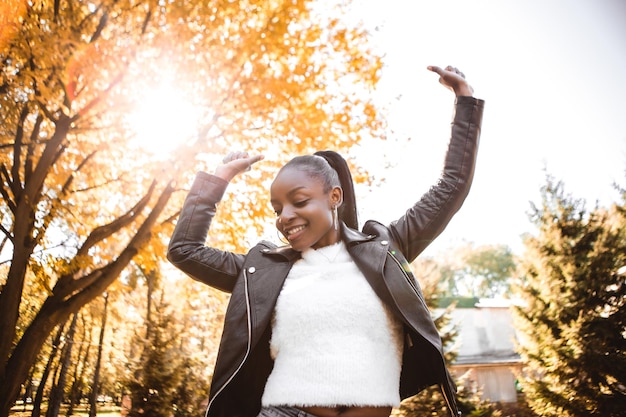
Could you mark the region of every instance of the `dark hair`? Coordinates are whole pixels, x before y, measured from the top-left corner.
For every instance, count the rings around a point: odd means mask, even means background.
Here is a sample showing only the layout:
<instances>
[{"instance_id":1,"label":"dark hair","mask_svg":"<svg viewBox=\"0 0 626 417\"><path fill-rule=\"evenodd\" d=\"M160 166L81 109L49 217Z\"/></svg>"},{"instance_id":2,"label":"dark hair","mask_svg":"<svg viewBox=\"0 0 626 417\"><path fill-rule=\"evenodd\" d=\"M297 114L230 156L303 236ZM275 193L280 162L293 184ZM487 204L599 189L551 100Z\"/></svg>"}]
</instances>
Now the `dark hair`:
<instances>
[{"instance_id":1,"label":"dark hair","mask_svg":"<svg viewBox=\"0 0 626 417\"><path fill-rule=\"evenodd\" d=\"M324 192L328 192L335 187L340 187L343 191L343 200L342 204L338 209L339 218L349 227L354 229L358 229L358 222L353 179L346 160L339 153L332 151L319 151L311 155L297 156L284 165L281 170L290 167L296 167L305 172L312 178L319 179L322 183L324 188Z\"/></svg>"}]
</instances>

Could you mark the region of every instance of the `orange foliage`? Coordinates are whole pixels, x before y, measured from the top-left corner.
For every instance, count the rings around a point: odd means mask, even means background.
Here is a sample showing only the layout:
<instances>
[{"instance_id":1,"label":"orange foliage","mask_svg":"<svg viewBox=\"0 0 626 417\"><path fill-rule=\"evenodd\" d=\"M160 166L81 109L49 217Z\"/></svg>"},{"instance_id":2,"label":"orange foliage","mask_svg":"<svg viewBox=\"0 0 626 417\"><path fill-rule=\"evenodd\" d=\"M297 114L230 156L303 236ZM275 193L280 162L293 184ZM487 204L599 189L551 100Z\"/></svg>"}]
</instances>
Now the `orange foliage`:
<instances>
[{"instance_id":1,"label":"orange foliage","mask_svg":"<svg viewBox=\"0 0 626 417\"><path fill-rule=\"evenodd\" d=\"M18 74L36 82L38 100L47 106L49 115L61 109L73 118L76 135L59 161L68 171L58 169L59 181L79 164L84 155L97 149L97 154L76 183L87 189L93 184L111 184L111 188L99 186L100 192L130 197L132 187L140 194L142 181L150 181L154 174L170 179L180 175L190 178L197 170L213 171L215 164L206 162L202 155L221 155L235 148L265 154L267 158L254 172L230 188L238 193L236 199L224 202L224 229L232 228L233 236L217 229L223 244L241 248L243 237L263 233L273 216L268 200L268 184L282 164L294 156L331 148L349 157L350 148L366 136L380 136L382 123L369 95L380 75L381 60L369 49L364 29L350 26L341 20L341 10L316 10L310 0L225 1L221 0L165 3L157 8L152 1L135 8L124 2L116 2L95 12L87 5L77 8L61 8L57 17L51 20L51 5L34 10L22 18L27 6L23 0L8 0L1 3L2 18L14 23L0 26L4 35L22 19L33 48L24 50L24 58L39 63L34 75ZM173 75L175 89L197 108L206 110L197 140L175 136L170 140L186 145L171 153L171 168L164 168L163 160L148 164L149 154L126 147L130 141L128 125L124 115L131 112L145 94L159 86L168 73ZM92 209L87 203L94 200L95 192L74 194L71 202L86 218L115 217L110 207ZM110 179L124 175L134 177L133 186L118 191ZM355 182L368 182L367 170L351 161ZM88 233L90 221L70 221L80 235ZM94 37L102 13L108 13L108 25ZM165 119L170 117L173 124L182 122L166 112L171 103L163 103Z\"/></svg>"},{"instance_id":2,"label":"orange foliage","mask_svg":"<svg viewBox=\"0 0 626 417\"><path fill-rule=\"evenodd\" d=\"M14 240L22 263L6 276L7 282L24 282L25 270L35 274L43 294L51 290L62 293L45 306L55 313L52 321L48 310L40 310L21 340L22 329L7 337L0 347L0 363L12 362L10 378L0 372L0 415L26 378L44 339L60 321L102 292L133 259L148 271L161 265L173 219L183 202L170 200L169 181L176 180L180 191L197 170L212 172L226 150L241 149L268 156L254 170L233 182L220 208L221 217L211 232L217 247L242 251L274 224L267 189L278 168L291 157L323 149L334 149L349 157L350 148L363 138L380 135L381 122L368 96L379 77L380 61L368 48L364 29L347 27L338 17L340 10L313 10L313 0L99 1L89 2L42 1L0 0L0 53L13 63L0 70L3 81L0 108L0 139L20 146L4 146L0 158L7 160L2 175L3 198L0 205L8 221L4 229L21 233ZM188 138L178 130L169 140L180 145L164 160L152 159L148 150L133 146L126 117L145 93L167 80L197 108L204 110L197 133ZM14 293L2 298L0 317L6 318L13 304L29 295L20 291L33 286L4 285ZM166 112L175 104L164 102L165 120L176 127L184 123ZM355 181L367 180L366 170L354 166ZM18 341L29 349L12 349Z\"/></svg>"},{"instance_id":3,"label":"orange foliage","mask_svg":"<svg viewBox=\"0 0 626 417\"><path fill-rule=\"evenodd\" d=\"M0 4L0 53L2 53L16 35L22 22L23 18L27 11L27 0L3 0Z\"/></svg>"}]
</instances>

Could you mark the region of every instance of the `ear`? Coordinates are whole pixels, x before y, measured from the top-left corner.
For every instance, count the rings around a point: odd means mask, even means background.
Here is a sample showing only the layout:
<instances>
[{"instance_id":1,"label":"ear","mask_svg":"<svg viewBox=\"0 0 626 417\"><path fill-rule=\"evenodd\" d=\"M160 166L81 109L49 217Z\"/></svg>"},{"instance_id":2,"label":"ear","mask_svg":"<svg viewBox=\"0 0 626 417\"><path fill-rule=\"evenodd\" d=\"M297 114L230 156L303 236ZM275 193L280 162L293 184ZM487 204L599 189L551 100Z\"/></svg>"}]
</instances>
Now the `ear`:
<instances>
[{"instance_id":1,"label":"ear","mask_svg":"<svg viewBox=\"0 0 626 417\"><path fill-rule=\"evenodd\" d=\"M340 207L343 202L343 191L341 187L335 187L330 191L329 195L331 206L335 206Z\"/></svg>"}]
</instances>

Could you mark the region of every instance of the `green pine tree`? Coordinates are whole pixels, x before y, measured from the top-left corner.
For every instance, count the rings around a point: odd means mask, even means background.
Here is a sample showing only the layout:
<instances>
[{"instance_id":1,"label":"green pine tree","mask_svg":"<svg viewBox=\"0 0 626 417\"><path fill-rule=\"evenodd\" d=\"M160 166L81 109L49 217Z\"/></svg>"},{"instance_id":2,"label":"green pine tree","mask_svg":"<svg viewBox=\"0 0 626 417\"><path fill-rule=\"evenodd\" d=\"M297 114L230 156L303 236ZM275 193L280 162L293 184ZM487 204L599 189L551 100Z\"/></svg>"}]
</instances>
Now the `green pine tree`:
<instances>
[{"instance_id":1,"label":"green pine tree","mask_svg":"<svg viewBox=\"0 0 626 417\"><path fill-rule=\"evenodd\" d=\"M450 413L439 387L435 385L427 388L418 394L403 401L400 407L393 410L391 417L419 417L423 416L440 417L449 417ZM445 272L443 271L429 259L418 259L411 266L422 288L425 301L428 306L436 307L445 291L445 283L440 279ZM490 404L480 399L480 394L464 389L464 382L457 379L457 401L459 409L465 417L497 417L501 414ZM458 334L458 330L451 322L451 310L457 306L450 303L446 308L433 316L435 324L440 334L445 352L445 359L448 364L453 363L457 356L457 352L452 347Z\"/></svg>"},{"instance_id":2,"label":"green pine tree","mask_svg":"<svg viewBox=\"0 0 626 417\"><path fill-rule=\"evenodd\" d=\"M135 377L127 383L128 390L131 394L132 402L131 417L147 416L154 417L169 417L173 415L175 410L174 401L179 387L184 377L184 363L177 345L177 336L173 330L172 323L175 319L172 314L163 311L165 306L161 305L155 305L156 320L148 326L149 330L143 344L143 352L134 372Z\"/></svg>"},{"instance_id":3,"label":"green pine tree","mask_svg":"<svg viewBox=\"0 0 626 417\"><path fill-rule=\"evenodd\" d=\"M209 383L197 369L201 366L193 358L185 358L183 361L183 379L177 388L173 398L174 410L173 417L192 417L203 416L208 402L208 394L207 390Z\"/></svg>"},{"instance_id":4,"label":"green pine tree","mask_svg":"<svg viewBox=\"0 0 626 417\"><path fill-rule=\"evenodd\" d=\"M623 267L626 263L626 223L623 206L604 210L597 208L589 212L582 201L565 194L563 184L548 177L547 185L543 187L541 206L532 206L531 219L537 228L537 233L525 239L526 251L520 262L521 283L518 291L524 303L517 311L517 326L523 335L519 349L526 364L526 376L523 387L529 406L540 416L624 416L626 412L626 317Z\"/></svg>"}]
</instances>

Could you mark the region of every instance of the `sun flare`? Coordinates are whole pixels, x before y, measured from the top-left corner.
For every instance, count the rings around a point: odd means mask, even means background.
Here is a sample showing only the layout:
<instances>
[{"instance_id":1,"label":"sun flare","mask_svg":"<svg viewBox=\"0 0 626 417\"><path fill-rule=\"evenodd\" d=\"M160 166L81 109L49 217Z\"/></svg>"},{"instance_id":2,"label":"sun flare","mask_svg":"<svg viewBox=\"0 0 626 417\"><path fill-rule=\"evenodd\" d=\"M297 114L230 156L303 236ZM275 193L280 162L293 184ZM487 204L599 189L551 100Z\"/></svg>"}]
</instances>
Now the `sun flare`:
<instances>
[{"instance_id":1,"label":"sun flare","mask_svg":"<svg viewBox=\"0 0 626 417\"><path fill-rule=\"evenodd\" d=\"M197 129L200 112L183 93L170 83L165 83L149 91L138 101L135 110L129 114L128 121L133 134L131 140L132 144L159 157L165 157L178 146L189 141Z\"/></svg>"}]
</instances>

